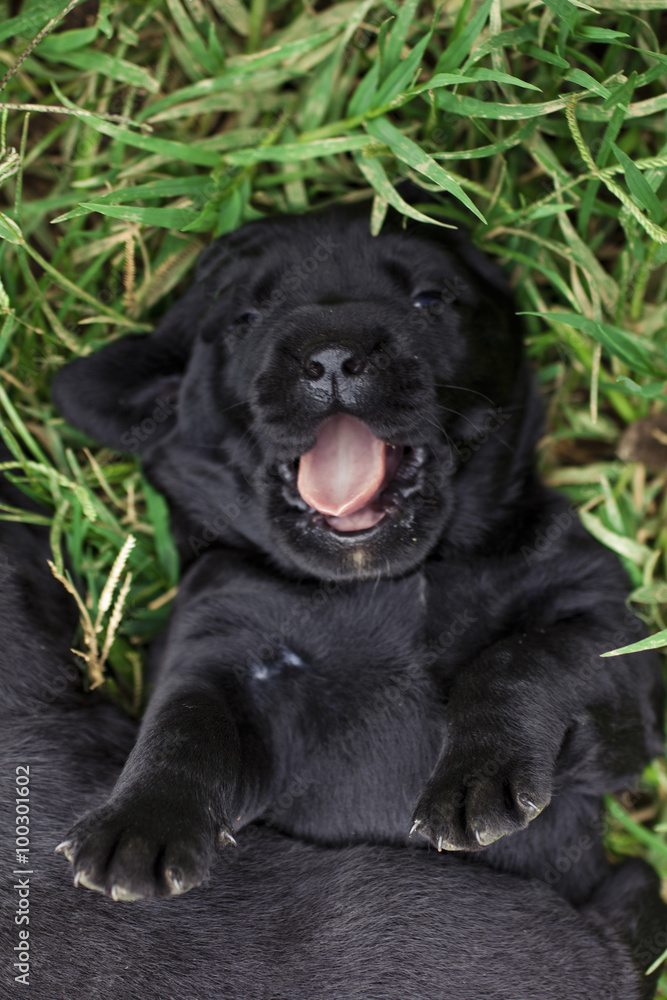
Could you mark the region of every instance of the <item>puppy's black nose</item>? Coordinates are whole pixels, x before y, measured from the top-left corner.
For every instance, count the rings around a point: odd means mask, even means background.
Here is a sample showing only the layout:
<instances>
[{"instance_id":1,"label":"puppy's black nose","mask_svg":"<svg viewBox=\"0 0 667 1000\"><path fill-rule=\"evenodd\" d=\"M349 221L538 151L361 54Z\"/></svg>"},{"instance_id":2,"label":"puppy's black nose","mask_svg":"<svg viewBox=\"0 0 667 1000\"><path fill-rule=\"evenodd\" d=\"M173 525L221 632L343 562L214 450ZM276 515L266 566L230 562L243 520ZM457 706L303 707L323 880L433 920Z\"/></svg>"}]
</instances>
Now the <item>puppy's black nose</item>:
<instances>
[{"instance_id":1,"label":"puppy's black nose","mask_svg":"<svg viewBox=\"0 0 667 1000\"><path fill-rule=\"evenodd\" d=\"M343 388L346 381L362 374L366 367L366 359L357 351L349 346L341 345L330 345L315 350L305 362L303 370L306 378L314 382L323 381L330 384L334 392L339 388Z\"/></svg>"}]
</instances>

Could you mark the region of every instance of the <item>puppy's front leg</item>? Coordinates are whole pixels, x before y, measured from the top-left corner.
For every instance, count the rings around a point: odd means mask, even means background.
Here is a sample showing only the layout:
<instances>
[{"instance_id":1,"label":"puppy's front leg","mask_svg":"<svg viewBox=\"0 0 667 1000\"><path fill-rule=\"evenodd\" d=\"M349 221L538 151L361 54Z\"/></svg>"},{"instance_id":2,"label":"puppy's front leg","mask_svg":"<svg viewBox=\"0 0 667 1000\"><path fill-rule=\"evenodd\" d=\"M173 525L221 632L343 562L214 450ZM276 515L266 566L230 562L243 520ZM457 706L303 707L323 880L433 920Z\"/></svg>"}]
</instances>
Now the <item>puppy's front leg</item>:
<instances>
[{"instance_id":1,"label":"puppy's front leg","mask_svg":"<svg viewBox=\"0 0 667 1000\"><path fill-rule=\"evenodd\" d=\"M72 862L75 882L121 900L177 895L197 885L206 877L217 847L233 841L232 825L235 818L253 811L260 798L268 768L268 753L246 723L241 734L230 707L235 698L225 690L218 663L177 665L173 653L144 719L139 738L107 803L80 818L58 849Z\"/></svg>"},{"instance_id":2,"label":"puppy's front leg","mask_svg":"<svg viewBox=\"0 0 667 1000\"><path fill-rule=\"evenodd\" d=\"M414 828L441 849L475 851L524 828L547 807L554 791L569 786L592 796L624 786L660 748L660 708L662 692L657 660L650 652L608 660L600 659L600 653L614 646L613 622L623 613L601 610L535 632L509 637L493 645L455 678L448 713L448 737L440 758L414 812ZM550 849L548 824L542 824L546 850Z\"/></svg>"}]
</instances>

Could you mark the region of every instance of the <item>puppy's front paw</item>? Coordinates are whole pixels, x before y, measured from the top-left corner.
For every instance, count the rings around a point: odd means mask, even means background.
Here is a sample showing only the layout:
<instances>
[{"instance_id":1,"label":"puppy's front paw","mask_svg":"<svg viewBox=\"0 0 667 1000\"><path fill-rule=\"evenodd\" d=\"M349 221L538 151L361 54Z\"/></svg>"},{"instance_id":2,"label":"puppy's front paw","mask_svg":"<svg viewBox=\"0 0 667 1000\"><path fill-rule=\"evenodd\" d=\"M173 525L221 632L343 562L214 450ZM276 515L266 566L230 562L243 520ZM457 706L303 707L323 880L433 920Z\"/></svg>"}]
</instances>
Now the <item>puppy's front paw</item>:
<instances>
[{"instance_id":1,"label":"puppy's front paw","mask_svg":"<svg viewBox=\"0 0 667 1000\"><path fill-rule=\"evenodd\" d=\"M499 762L501 757L490 757L481 766L465 769L449 753L440 763L423 792L414 813L412 833L418 832L440 850L479 851L503 837L524 829L536 818L549 803L551 796L551 773L539 773L539 769Z\"/></svg>"},{"instance_id":2,"label":"puppy's front paw","mask_svg":"<svg viewBox=\"0 0 667 1000\"><path fill-rule=\"evenodd\" d=\"M123 901L178 895L200 884L209 871L216 845L235 841L227 828L217 829L211 816L190 803L135 797L118 802L111 801L86 815L73 826L65 840L55 849L73 863L74 885L80 885Z\"/></svg>"}]
</instances>

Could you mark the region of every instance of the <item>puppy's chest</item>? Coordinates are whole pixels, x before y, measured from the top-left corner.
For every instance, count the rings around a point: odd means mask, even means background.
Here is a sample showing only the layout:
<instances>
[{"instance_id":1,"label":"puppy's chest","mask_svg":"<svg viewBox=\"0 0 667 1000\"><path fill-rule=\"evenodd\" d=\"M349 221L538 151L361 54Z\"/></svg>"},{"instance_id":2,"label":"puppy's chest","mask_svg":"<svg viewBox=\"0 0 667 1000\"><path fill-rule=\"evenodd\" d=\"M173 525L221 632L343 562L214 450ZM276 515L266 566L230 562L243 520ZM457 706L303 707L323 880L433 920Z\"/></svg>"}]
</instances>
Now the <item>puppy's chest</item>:
<instances>
[{"instance_id":1,"label":"puppy's chest","mask_svg":"<svg viewBox=\"0 0 667 1000\"><path fill-rule=\"evenodd\" d=\"M310 711L318 704L321 712L334 710L338 705L347 717L355 704L360 704L377 689L406 673L416 680L424 675L423 662L426 610L423 587L415 583L381 581L360 587L338 586L327 594L318 589L296 591L283 603L281 623L250 666L249 683L257 698L264 696L275 705L284 694L294 706L297 692Z\"/></svg>"},{"instance_id":2,"label":"puppy's chest","mask_svg":"<svg viewBox=\"0 0 667 1000\"><path fill-rule=\"evenodd\" d=\"M318 589L294 591L292 605L283 608L291 627L282 629L283 641L272 657L257 662L249 682L249 691L273 750L275 800L266 816L280 828L296 834L335 842L339 837L368 839L378 833L404 840L418 791L434 764L443 734L442 709L423 658L426 605L423 584L416 579L359 586L340 586L325 599L317 599ZM311 613L298 615L295 609L306 609Z\"/></svg>"},{"instance_id":3,"label":"puppy's chest","mask_svg":"<svg viewBox=\"0 0 667 1000\"><path fill-rule=\"evenodd\" d=\"M459 641L470 640L475 624L463 598L454 598L455 586L436 595L424 572L400 580L341 587L312 604L319 591L290 595L296 604L283 606L284 619L292 625L279 631L284 640L272 655L257 660L250 674L249 691L271 742L276 778L276 803L290 801L288 808L274 804L269 815L284 830L311 837L372 838L380 829L384 835L404 839L417 796L435 764L446 730L446 665ZM442 640L434 658L433 638L446 631L455 641ZM299 620L294 608L309 609Z\"/></svg>"},{"instance_id":4,"label":"puppy's chest","mask_svg":"<svg viewBox=\"0 0 667 1000\"><path fill-rule=\"evenodd\" d=\"M417 715L444 701L447 677L489 641L488 630L483 626L484 606L452 581L448 587L421 571L402 579L352 585L336 585L326 593L321 588L299 589L283 597L281 622L249 664L248 685L254 702L275 719L284 714L285 724L293 728L331 731L362 713L367 717L378 704L395 717Z\"/></svg>"}]
</instances>

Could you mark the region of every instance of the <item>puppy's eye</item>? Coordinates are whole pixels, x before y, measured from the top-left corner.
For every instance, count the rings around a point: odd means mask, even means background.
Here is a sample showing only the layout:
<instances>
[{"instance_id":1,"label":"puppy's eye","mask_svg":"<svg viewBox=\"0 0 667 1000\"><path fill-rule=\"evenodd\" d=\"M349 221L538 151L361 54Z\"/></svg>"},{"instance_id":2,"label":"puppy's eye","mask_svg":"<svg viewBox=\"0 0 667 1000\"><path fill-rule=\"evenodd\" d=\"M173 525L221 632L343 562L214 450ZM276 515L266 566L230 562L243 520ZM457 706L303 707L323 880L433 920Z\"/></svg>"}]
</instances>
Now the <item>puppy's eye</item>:
<instances>
[{"instance_id":1,"label":"puppy's eye","mask_svg":"<svg viewBox=\"0 0 667 1000\"><path fill-rule=\"evenodd\" d=\"M237 326L254 325L260 323L262 320L262 314L256 310L249 310L236 317L233 326Z\"/></svg>"},{"instance_id":2,"label":"puppy's eye","mask_svg":"<svg viewBox=\"0 0 667 1000\"><path fill-rule=\"evenodd\" d=\"M443 300L442 291L435 289L420 292L413 296L412 303L415 308L421 308L428 309L437 304L441 304Z\"/></svg>"}]
</instances>

